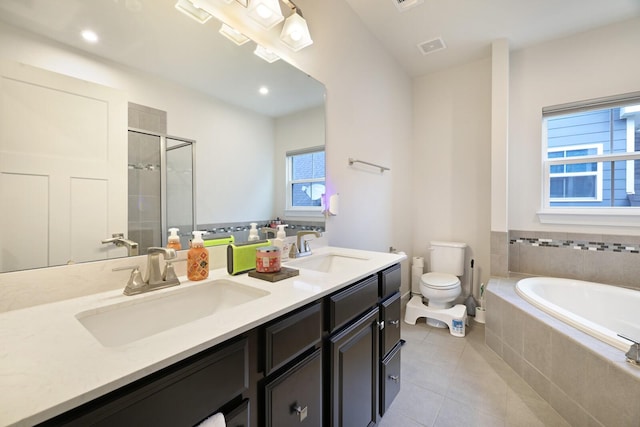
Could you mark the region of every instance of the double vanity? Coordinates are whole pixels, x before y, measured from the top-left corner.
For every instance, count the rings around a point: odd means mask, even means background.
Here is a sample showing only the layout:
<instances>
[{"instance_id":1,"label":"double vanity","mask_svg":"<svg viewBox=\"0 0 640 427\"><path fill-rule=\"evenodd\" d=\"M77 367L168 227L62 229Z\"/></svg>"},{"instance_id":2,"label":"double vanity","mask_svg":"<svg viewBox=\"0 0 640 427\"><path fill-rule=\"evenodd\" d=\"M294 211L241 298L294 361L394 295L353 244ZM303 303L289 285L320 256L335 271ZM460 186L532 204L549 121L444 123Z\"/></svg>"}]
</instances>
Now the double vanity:
<instances>
[{"instance_id":1,"label":"double vanity","mask_svg":"<svg viewBox=\"0 0 640 427\"><path fill-rule=\"evenodd\" d=\"M400 265L403 255L331 247L315 248L313 255L284 264L300 271L298 276L272 283L243 275L231 276L223 269L212 270L208 279L192 283L181 277L181 285L134 296L123 296L121 289L0 313L0 425L195 425L218 411L224 413L228 426L273 426L302 425L365 426L377 423L400 388Z\"/></svg>"}]
</instances>

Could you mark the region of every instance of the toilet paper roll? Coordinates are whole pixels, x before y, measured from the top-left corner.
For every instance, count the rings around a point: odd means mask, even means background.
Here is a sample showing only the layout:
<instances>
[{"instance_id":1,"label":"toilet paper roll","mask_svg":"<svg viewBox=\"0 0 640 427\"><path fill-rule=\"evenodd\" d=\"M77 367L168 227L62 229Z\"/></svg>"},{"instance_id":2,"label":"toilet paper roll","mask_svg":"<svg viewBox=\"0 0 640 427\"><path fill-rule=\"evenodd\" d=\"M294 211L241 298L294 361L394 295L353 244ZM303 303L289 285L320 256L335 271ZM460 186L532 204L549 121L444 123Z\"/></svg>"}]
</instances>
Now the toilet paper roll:
<instances>
[{"instance_id":1,"label":"toilet paper roll","mask_svg":"<svg viewBox=\"0 0 640 427\"><path fill-rule=\"evenodd\" d=\"M419 294L420 292L420 279L424 272L423 271L423 266L421 265L414 265L412 268L412 275L411 288L413 293Z\"/></svg>"},{"instance_id":2,"label":"toilet paper roll","mask_svg":"<svg viewBox=\"0 0 640 427\"><path fill-rule=\"evenodd\" d=\"M415 266L424 267L424 258L422 257L413 257L413 260L412 265Z\"/></svg>"}]
</instances>

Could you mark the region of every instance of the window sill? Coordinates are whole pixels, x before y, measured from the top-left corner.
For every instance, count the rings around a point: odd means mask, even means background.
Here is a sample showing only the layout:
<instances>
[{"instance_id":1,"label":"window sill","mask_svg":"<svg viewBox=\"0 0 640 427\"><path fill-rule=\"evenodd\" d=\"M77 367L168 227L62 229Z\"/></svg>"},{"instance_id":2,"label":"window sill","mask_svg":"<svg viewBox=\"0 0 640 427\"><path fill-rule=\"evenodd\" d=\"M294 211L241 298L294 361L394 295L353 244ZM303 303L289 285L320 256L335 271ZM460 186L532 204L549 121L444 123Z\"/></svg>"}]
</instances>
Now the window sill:
<instances>
[{"instance_id":1,"label":"window sill","mask_svg":"<svg viewBox=\"0 0 640 427\"><path fill-rule=\"evenodd\" d=\"M322 211L318 210L285 210L285 218L291 219L292 218L311 218L324 219L324 215Z\"/></svg>"},{"instance_id":2,"label":"window sill","mask_svg":"<svg viewBox=\"0 0 640 427\"><path fill-rule=\"evenodd\" d=\"M603 208L593 209L589 208L557 209L546 209L537 212L540 223L547 224L584 225L602 226L625 227L640 227L640 208L628 207L622 207L620 208Z\"/></svg>"}]
</instances>

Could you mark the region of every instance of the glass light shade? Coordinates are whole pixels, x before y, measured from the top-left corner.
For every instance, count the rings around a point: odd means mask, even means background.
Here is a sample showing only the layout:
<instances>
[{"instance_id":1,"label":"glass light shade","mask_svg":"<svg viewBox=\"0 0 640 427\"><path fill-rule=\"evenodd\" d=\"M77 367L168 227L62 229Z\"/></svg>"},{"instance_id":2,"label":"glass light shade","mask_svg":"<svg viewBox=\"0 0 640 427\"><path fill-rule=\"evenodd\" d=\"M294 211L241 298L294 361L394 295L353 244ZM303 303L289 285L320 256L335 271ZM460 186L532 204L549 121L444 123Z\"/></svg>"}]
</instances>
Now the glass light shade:
<instances>
[{"instance_id":1,"label":"glass light shade","mask_svg":"<svg viewBox=\"0 0 640 427\"><path fill-rule=\"evenodd\" d=\"M285 44L294 51L297 51L312 44L313 42L311 38L307 24L305 19L297 13L294 13L287 18L284 24L280 37Z\"/></svg>"},{"instance_id":2,"label":"glass light shade","mask_svg":"<svg viewBox=\"0 0 640 427\"><path fill-rule=\"evenodd\" d=\"M273 63L281 58L276 54L260 45L257 45L254 54L258 56L269 63Z\"/></svg>"},{"instance_id":3,"label":"glass light shade","mask_svg":"<svg viewBox=\"0 0 640 427\"><path fill-rule=\"evenodd\" d=\"M208 21L212 16L212 15L194 5L194 3L189 0L178 0L175 6L176 9L193 19L202 24Z\"/></svg>"},{"instance_id":4,"label":"glass light shade","mask_svg":"<svg viewBox=\"0 0 640 427\"><path fill-rule=\"evenodd\" d=\"M265 29L268 30L272 28L283 20L284 20L280 7L279 0L253 0L249 3L249 7L247 12L248 16Z\"/></svg>"},{"instance_id":5,"label":"glass light shade","mask_svg":"<svg viewBox=\"0 0 640 427\"><path fill-rule=\"evenodd\" d=\"M220 35L221 34L239 46L244 44L249 41L249 38L233 28L223 23L219 31Z\"/></svg>"}]
</instances>

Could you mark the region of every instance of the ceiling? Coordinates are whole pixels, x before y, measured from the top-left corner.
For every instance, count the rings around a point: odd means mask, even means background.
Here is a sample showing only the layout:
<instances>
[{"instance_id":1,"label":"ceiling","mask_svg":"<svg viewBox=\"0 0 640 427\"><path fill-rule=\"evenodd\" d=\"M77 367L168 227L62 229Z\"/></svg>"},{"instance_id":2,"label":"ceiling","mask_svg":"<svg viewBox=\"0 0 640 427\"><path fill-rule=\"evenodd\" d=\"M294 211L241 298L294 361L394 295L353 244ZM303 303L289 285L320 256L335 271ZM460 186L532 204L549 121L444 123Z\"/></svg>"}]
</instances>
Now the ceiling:
<instances>
[{"instance_id":1,"label":"ceiling","mask_svg":"<svg viewBox=\"0 0 640 427\"><path fill-rule=\"evenodd\" d=\"M323 85L309 85L309 77L283 61L269 64L253 55L254 43L236 46L218 34L219 23L213 18L203 26L176 11L174 0L0 0L0 21L49 37L78 49L179 82L194 89L267 115L275 117L323 103ZM491 41L500 38L508 38L512 50L612 23L640 16L640 0L344 0L411 77L489 56ZM441 36L447 48L427 55L421 53L416 45ZM102 41L96 45L88 45L78 37L79 31L88 26L99 31ZM277 96L263 97L256 95L260 85L268 85ZM396 5L398 1L403 4L418 3L413 7L401 12Z\"/></svg>"},{"instance_id":2,"label":"ceiling","mask_svg":"<svg viewBox=\"0 0 640 427\"><path fill-rule=\"evenodd\" d=\"M640 16L640 0L421 0L345 0L370 30L411 76L418 76L459 64L486 57L490 54L490 46L493 39L508 38L511 51L542 42L578 33L597 27ZM416 46L420 43L431 40L441 36L447 48L424 56ZM403 4L418 4L401 12L396 5L398 1Z\"/></svg>"}]
</instances>

